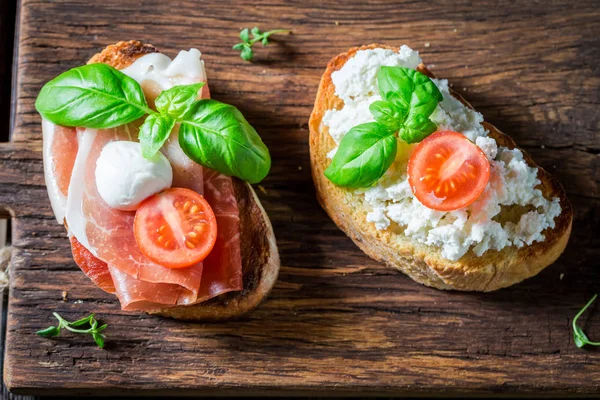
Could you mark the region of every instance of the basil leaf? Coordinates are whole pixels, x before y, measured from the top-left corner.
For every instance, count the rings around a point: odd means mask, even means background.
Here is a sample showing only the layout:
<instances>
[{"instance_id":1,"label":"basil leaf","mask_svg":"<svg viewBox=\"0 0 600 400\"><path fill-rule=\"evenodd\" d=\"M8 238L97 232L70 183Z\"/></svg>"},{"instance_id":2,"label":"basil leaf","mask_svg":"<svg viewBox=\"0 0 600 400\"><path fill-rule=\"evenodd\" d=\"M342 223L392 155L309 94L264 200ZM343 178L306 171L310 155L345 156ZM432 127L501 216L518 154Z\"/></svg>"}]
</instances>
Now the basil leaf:
<instances>
[{"instance_id":1,"label":"basil leaf","mask_svg":"<svg viewBox=\"0 0 600 400\"><path fill-rule=\"evenodd\" d=\"M60 328L54 326L50 326L50 327L37 331L36 333L41 336L48 337L54 337L59 335L60 333Z\"/></svg>"},{"instance_id":2,"label":"basil leaf","mask_svg":"<svg viewBox=\"0 0 600 400\"><path fill-rule=\"evenodd\" d=\"M136 81L117 70L105 64L90 64L67 71L44 85L36 100L35 107L42 117L58 125L94 128L110 128L129 123L141 117L149 111L142 89Z\"/></svg>"},{"instance_id":3,"label":"basil leaf","mask_svg":"<svg viewBox=\"0 0 600 400\"><path fill-rule=\"evenodd\" d=\"M411 114L420 114L426 117L430 116L437 106L439 102L443 100L443 96L437 87L429 77L411 68L382 66L377 76L379 90L382 98L390 102L398 103L404 108L408 109Z\"/></svg>"},{"instance_id":4,"label":"basil leaf","mask_svg":"<svg viewBox=\"0 0 600 400\"><path fill-rule=\"evenodd\" d=\"M148 116L140 128L138 137L142 150L143 157L147 159L152 158L161 148L169 136L176 122L174 119L167 115L159 114L154 113Z\"/></svg>"},{"instance_id":5,"label":"basil leaf","mask_svg":"<svg viewBox=\"0 0 600 400\"><path fill-rule=\"evenodd\" d=\"M384 66L380 70L377 77L381 96L389 102L395 104L408 111L404 121L399 130L399 136L408 143L416 143L421 141L436 130L437 126L428 118L443 98L441 92L429 77L413 69L400 67L388 67Z\"/></svg>"},{"instance_id":6,"label":"basil leaf","mask_svg":"<svg viewBox=\"0 0 600 400\"><path fill-rule=\"evenodd\" d=\"M156 109L162 114L166 114L171 117L176 119L181 117L188 111L190 107L197 98L200 90L205 85L204 81L196 84L175 86L170 89L164 91L159 95L155 101Z\"/></svg>"},{"instance_id":7,"label":"basil leaf","mask_svg":"<svg viewBox=\"0 0 600 400\"><path fill-rule=\"evenodd\" d=\"M196 162L225 174L235 176L251 183L257 183L264 179L270 170L271 162L269 151L253 127L248 123L239 110L232 106L210 99L196 101L188 113L183 117L179 132L179 142L186 155Z\"/></svg>"},{"instance_id":8,"label":"basil leaf","mask_svg":"<svg viewBox=\"0 0 600 400\"><path fill-rule=\"evenodd\" d=\"M375 101L368 107L375 120L392 132L398 131L407 115L407 110L398 104L385 101Z\"/></svg>"},{"instance_id":9,"label":"basil leaf","mask_svg":"<svg viewBox=\"0 0 600 400\"><path fill-rule=\"evenodd\" d=\"M436 131L437 127L432 121L420 114L416 115L408 115L408 118L399 130L399 135L401 139L410 144L420 142L432 133Z\"/></svg>"},{"instance_id":10,"label":"basil leaf","mask_svg":"<svg viewBox=\"0 0 600 400\"><path fill-rule=\"evenodd\" d=\"M395 159L397 148L396 137L384 126L376 122L372 122L355 126L344 136L334 157L332 162L325 171L325 176L331 181L338 186L355 188L368 187L377 181L386 171Z\"/></svg>"}]
</instances>

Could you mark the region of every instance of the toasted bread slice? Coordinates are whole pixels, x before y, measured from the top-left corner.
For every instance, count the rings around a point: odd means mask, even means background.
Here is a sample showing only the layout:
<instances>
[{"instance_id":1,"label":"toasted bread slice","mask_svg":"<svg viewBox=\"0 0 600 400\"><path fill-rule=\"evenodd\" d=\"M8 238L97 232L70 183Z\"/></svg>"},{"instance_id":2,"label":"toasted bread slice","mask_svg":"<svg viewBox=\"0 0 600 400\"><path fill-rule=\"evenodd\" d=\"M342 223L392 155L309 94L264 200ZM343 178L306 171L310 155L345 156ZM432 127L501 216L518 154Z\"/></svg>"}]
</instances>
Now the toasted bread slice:
<instances>
[{"instance_id":1,"label":"toasted bread slice","mask_svg":"<svg viewBox=\"0 0 600 400\"><path fill-rule=\"evenodd\" d=\"M257 306L268 294L276 282L280 266L279 255L273 230L269 219L254 191L249 184L233 177L235 193L240 211L240 227L243 282L243 290L239 292L230 292L196 305L188 306L179 306L156 310L151 313L183 320L219 320L237 317ZM138 58L148 53L159 52L153 46L136 41L128 41L110 45L101 52L93 56L88 63L104 63L119 69L125 68L131 64Z\"/></svg>"},{"instance_id":2,"label":"toasted bread slice","mask_svg":"<svg viewBox=\"0 0 600 400\"><path fill-rule=\"evenodd\" d=\"M441 249L420 243L404 235L400 231L395 233L391 229L377 230L374 225L366 220L367 211L361 197L353 195L349 190L336 186L323 175L330 162L326 154L335 147L335 143L322 121L325 112L330 109L343 107L343 101L336 96L331 74L339 69L359 50L382 48L398 51L395 47L374 44L355 48L332 59L322 77L310 121L310 150L312 173L320 204L339 227L369 256L403 272L416 281L435 288L471 291L491 291L512 285L536 274L556 260L565 248L571 231L573 215L572 207L562 186L544 170L536 165L528 154L523 152L527 164L538 168L539 188L547 199L559 197L562 212L555 220L555 228L544 231L545 240L520 248L513 246L504 248L500 251L488 250L480 257L470 251L458 260L453 262L441 257ZM500 146L516 148L514 141L489 123L483 124ZM422 63L417 70L431 77L436 77ZM454 96L468 107L473 107L453 91Z\"/></svg>"}]
</instances>

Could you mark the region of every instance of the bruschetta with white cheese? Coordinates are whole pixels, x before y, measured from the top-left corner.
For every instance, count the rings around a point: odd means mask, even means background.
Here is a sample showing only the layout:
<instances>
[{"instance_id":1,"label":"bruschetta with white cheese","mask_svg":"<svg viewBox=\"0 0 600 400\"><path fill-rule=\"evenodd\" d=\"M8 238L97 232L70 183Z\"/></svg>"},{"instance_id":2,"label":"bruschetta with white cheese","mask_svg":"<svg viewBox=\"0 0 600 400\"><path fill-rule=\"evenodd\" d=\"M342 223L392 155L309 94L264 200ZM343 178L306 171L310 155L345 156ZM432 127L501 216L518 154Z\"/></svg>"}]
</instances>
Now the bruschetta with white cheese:
<instances>
[{"instance_id":1,"label":"bruschetta with white cheese","mask_svg":"<svg viewBox=\"0 0 600 400\"><path fill-rule=\"evenodd\" d=\"M509 286L535 275L558 258L568 242L573 218L572 207L561 185L539 166L506 135L490 124L461 97L450 89L447 81L438 79L423 63L417 52L406 46L398 48L374 44L352 49L331 59L322 78L309 124L312 173L320 203L336 224L369 256L403 272L416 281L435 288L471 291L490 291Z\"/></svg>"}]
</instances>

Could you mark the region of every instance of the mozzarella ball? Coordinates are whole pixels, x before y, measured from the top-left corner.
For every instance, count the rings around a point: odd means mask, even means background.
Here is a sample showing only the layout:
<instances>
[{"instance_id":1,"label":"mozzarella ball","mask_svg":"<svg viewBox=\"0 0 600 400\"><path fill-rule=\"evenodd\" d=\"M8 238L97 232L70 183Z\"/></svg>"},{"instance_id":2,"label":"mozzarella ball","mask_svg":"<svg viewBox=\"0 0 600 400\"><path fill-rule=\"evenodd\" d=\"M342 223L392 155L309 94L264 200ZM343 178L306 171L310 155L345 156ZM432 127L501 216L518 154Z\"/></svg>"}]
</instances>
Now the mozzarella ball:
<instances>
[{"instance_id":1,"label":"mozzarella ball","mask_svg":"<svg viewBox=\"0 0 600 400\"><path fill-rule=\"evenodd\" d=\"M131 211L136 210L140 203L147 198L170 187L172 183L173 175L172 168L167 158L160 151L150 159L145 159L142 155L141 146L138 142L122 141L113 141L104 146L96 163L95 177L98 191L103 200L112 208L125 211Z\"/></svg>"}]
</instances>

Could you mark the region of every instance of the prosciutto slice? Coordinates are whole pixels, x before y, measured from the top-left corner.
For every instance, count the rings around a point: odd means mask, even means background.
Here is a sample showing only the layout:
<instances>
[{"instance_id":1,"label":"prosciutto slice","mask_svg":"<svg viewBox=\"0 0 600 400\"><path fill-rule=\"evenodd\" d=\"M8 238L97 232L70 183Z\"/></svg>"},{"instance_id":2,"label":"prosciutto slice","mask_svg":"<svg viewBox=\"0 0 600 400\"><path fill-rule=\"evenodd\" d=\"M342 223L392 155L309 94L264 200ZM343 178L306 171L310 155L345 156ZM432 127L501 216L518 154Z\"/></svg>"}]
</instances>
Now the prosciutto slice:
<instances>
[{"instance_id":1,"label":"prosciutto slice","mask_svg":"<svg viewBox=\"0 0 600 400\"><path fill-rule=\"evenodd\" d=\"M68 128L54 125L48 121L42 120L43 132L43 154L46 186L48 191L54 213L59 223L63 222L67 199L68 188L78 148L78 142L75 128Z\"/></svg>"},{"instance_id":2,"label":"prosciutto slice","mask_svg":"<svg viewBox=\"0 0 600 400\"><path fill-rule=\"evenodd\" d=\"M213 208L217 222L218 231L215 246L209 255L204 261L204 270L197 301L201 302L230 291L242 290L242 281L240 244L239 211L234 191L232 179L211 169L204 168L204 197Z\"/></svg>"},{"instance_id":3,"label":"prosciutto slice","mask_svg":"<svg viewBox=\"0 0 600 400\"><path fill-rule=\"evenodd\" d=\"M109 130L75 129L55 126L44 121L44 163L49 195L57 218L61 223L64 217L70 235L74 259L86 275L103 290L116 294L124 310L146 310L198 303L227 292L242 289L242 277L238 207L231 178L196 164L185 155L178 144L176 128L161 150L169 160L173 169L173 187L185 187L204 195L216 215L218 234L216 244L205 261L184 269L169 269L153 262L143 255L137 246L133 232L134 212L120 211L109 207L99 195L95 180L96 161L103 147L112 140L136 140L138 126L132 124ZM132 76L137 79L144 88L151 87L155 93L145 92L151 104L157 91L155 85L132 72ZM192 83L199 80L198 76L176 78L171 84ZM208 97L208 88L205 84L202 97ZM183 52L185 57L197 54L192 51ZM149 68L155 76L157 71ZM163 56L159 61L166 62Z\"/></svg>"},{"instance_id":4,"label":"prosciutto slice","mask_svg":"<svg viewBox=\"0 0 600 400\"><path fill-rule=\"evenodd\" d=\"M74 260L86 275L99 287L103 290L109 293L115 293L115 288L113 279L106 263L97 258L88 250L72 235L70 238L73 256Z\"/></svg>"}]
</instances>

